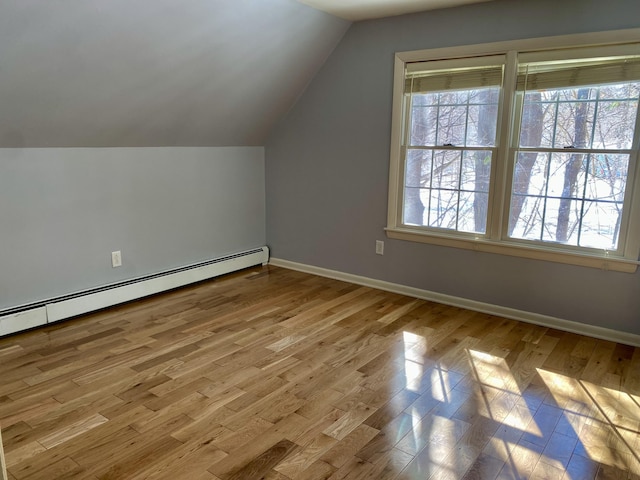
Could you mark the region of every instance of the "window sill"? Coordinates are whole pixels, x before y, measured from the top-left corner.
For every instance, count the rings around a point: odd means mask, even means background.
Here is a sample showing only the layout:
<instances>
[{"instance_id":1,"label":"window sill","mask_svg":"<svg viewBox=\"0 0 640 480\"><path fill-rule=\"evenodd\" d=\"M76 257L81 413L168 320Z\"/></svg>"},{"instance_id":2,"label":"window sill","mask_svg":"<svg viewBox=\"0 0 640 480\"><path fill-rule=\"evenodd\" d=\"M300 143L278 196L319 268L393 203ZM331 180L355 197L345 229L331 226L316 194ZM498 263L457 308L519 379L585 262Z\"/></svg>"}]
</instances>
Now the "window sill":
<instances>
[{"instance_id":1,"label":"window sill","mask_svg":"<svg viewBox=\"0 0 640 480\"><path fill-rule=\"evenodd\" d=\"M553 262L627 273L635 273L640 262L616 257L608 257L558 251L513 243L499 242L483 239L476 239L454 238L450 236L427 233L407 228L389 227L385 229L388 238L417 242L484 252Z\"/></svg>"}]
</instances>

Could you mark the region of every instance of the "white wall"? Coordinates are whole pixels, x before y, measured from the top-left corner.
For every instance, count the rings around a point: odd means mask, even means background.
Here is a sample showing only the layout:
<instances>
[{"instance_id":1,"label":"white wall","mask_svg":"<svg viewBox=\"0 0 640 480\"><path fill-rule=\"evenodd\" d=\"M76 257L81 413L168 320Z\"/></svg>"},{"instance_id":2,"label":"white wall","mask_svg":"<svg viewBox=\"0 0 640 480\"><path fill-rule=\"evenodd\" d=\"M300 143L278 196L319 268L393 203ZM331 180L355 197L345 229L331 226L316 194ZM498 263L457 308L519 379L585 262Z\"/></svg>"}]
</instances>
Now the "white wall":
<instances>
[{"instance_id":1,"label":"white wall","mask_svg":"<svg viewBox=\"0 0 640 480\"><path fill-rule=\"evenodd\" d=\"M158 147L154 148L70 148L0 149L0 310L48 298L197 262L265 244L264 148L260 147ZM111 268L111 251L122 250L123 267Z\"/></svg>"}]
</instances>

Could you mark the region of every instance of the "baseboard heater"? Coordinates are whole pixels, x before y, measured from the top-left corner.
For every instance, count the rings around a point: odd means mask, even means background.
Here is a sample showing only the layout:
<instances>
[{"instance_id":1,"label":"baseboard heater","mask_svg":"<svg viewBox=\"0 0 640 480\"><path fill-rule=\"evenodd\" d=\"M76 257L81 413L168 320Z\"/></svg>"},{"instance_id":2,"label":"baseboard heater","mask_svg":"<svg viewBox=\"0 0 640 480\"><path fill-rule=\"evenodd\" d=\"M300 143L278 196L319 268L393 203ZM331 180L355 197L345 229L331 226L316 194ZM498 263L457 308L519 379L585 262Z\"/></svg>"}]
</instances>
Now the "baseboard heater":
<instances>
[{"instance_id":1,"label":"baseboard heater","mask_svg":"<svg viewBox=\"0 0 640 480\"><path fill-rule=\"evenodd\" d=\"M266 265L269 258L269 249L265 246L166 271L58 297L0 311L0 336L14 333L112 306L222 275L260 264Z\"/></svg>"}]
</instances>

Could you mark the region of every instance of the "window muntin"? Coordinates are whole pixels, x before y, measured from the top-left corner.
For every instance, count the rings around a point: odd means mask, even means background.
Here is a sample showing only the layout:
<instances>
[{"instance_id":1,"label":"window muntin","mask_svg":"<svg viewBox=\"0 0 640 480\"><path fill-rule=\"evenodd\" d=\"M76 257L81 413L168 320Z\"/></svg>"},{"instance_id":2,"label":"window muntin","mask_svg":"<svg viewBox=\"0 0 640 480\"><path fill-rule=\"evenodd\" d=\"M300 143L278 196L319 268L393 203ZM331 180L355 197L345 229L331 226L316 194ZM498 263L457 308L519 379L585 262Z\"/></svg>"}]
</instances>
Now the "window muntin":
<instances>
[{"instance_id":1,"label":"window muntin","mask_svg":"<svg viewBox=\"0 0 640 480\"><path fill-rule=\"evenodd\" d=\"M423 62L415 66L408 66L404 92L407 99L407 132L402 220L405 225L482 234L486 232L490 178L496 143L502 65L487 65L471 68L440 69ZM438 68L443 64L435 62Z\"/></svg>"},{"instance_id":2,"label":"window muntin","mask_svg":"<svg viewBox=\"0 0 640 480\"><path fill-rule=\"evenodd\" d=\"M404 224L417 225L468 232L485 233L488 203L489 181L493 151L489 150L445 149L419 149L409 151L407 155L407 169L404 203Z\"/></svg>"},{"instance_id":3,"label":"window muntin","mask_svg":"<svg viewBox=\"0 0 640 480\"><path fill-rule=\"evenodd\" d=\"M607 250L617 250L623 210L623 202L627 177L629 155L550 152L519 152L516 162L509 220L509 234L512 238L562 243L569 245ZM523 177L528 177L528 182L523 182Z\"/></svg>"},{"instance_id":4,"label":"window muntin","mask_svg":"<svg viewBox=\"0 0 640 480\"><path fill-rule=\"evenodd\" d=\"M609 149L630 149L632 145L634 126L636 120L639 83L633 82L582 88L543 90L528 90L525 95L521 126L520 147L564 148L571 145L580 148ZM576 128L576 118L582 118L584 138L578 139L575 134L581 130ZM536 123L543 129L536 137L535 130Z\"/></svg>"},{"instance_id":5,"label":"window muntin","mask_svg":"<svg viewBox=\"0 0 640 480\"><path fill-rule=\"evenodd\" d=\"M511 238L618 252L621 246L620 234L625 208L625 195L637 118L640 82L616 80L629 76L629 64L634 70L636 61L633 57L599 59L582 59L578 62L543 62L519 65L518 88L521 108L518 145L515 150L515 164L512 182L507 236ZM609 80L604 84L591 84Z\"/></svg>"},{"instance_id":6,"label":"window muntin","mask_svg":"<svg viewBox=\"0 0 640 480\"><path fill-rule=\"evenodd\" d=\"M640 78L640 44L628 44L560 50L525 50L538 45L553 46L552 42L522 41L398 54L396 62L396 80L402 72L402 83L395 82L394 105L393 144L391 160L388 237L555 261L635 272L640 249L640 179L635 171L638 160L637 109L638 82ZM461 146L437 137L435 122L428 136L411 130L413 96L424 95L422 106L437 106L433 93L410 87L415 72L428 70L427 65L451 63L459 73L467 67L487 66L489 58L509 59L504 65L504 88L499 95L497 127L494 146L474 145L457 130L456 141L465 140ZM459 176L459 187L443 190L439 179L428 178L435 150L488 150L490 168L489 183L483 190L468 187L474 171L464 168L462 158L469 158L469 152L461 153L446 172L449 187L455 187L451 179ZM566 117L564 132L548 121L539 143L532 142L520 124L535 108L534 87L541 92L555 90L566 95L540 100L556 109L553 114ZM597 89L597 102L590 96L584 108L590 129L581 144L570 122L571 115L585 99L571 97L577 88L585 86ZM558 182L559 172L547 179L545 169L565 167L571 158L573 177L579 185L569 196L546 188ZM522 226L510 218L517 213L518 196L522 201L520 207L547 219L545 224ZM479 228L469 206L480 203L466 194L486 194L486 228ZM573 41L620 41L620 34L580 35ZM606 126L605 114L610 107L618 107L618 127ZM457 83L457 90L474 90L488 85L465 85L468 77ZM440 75L432 85L452 84L453 74ZM528 67L528 79L546 83L530 83L523 89L523 65ZM567 241L558 243L557 217L562 217L560 234L567 237ZM558 39L557 46L570 45L571 38ZM531 169L538 169L526 179L520 174ZM625 36L629 42L635 41L636 33ZM526 89L531 94L525 103ZM492 57L482 55L492 51Z\"/></svg>"}]
</instances>

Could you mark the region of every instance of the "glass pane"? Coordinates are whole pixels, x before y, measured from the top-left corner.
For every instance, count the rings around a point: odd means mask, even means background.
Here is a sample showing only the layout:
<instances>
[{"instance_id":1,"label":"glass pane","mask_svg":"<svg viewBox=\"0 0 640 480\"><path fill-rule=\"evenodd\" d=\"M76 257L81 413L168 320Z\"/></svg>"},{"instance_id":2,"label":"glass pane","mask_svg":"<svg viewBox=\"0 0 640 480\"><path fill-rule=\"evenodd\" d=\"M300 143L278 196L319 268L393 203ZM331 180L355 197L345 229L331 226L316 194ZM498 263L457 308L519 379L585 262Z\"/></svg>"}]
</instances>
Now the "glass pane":
<instances>
[{"instance_id":1,"label":"glass pane","mask_svg":"<svg viewBox=\"0 0 640 480\"><path fill-rule=\"evenodd\" d=\"M450 229L455 229L456 227L458 195L458 191L438 190L431 190L430 199L429 226Z\"/></svg>"},{"instance_id":2,"label":"glass pane","mask_svg":"<svg viewBox=\"0 0 640 480\"><path fill-rule=\"evenodd\" d=\"M433 170L431 182L432 188L449 189L459 189L461 158L463 152L456 150L435 150L433 160Z\"/></svg>"},{"instance_id":3,"label":"glass pane","mask_svg":"<svg viewBox=\"0 0 640 480\"><path fill-rule=\"evenodd\" d=\"M403 211L403 223L409 225L421 225L480 233L485 233L488 203L488 195L491 170L492 151L436 150L409 149L407 153Z\"/></svg>"},{"instance_id":4,"label":"glass pane","mask_svg":"<svg viewBox=\"0 0 640 480\"><path fill-rule=\"evenodd\" d=\"M460 90L458 91L448 91L439 93L439 99L438 103L441 105L463 105L467 104L469 95L469 91L465 90Z\"/></svg>"},{"instance_id":5,"label":"glass pane","mask_svg":"<svg viewBox=\"0 0 640 480\"><path fill-rule=\"evenodd\" d=\"M519 152L517 158L514 170L513 187L513 193L516 195L523 195L527 194L534 195L545 195L546 189L548 169L549 153L539 152Z\"/></svg>"},{"instance_id":6,"label":"glass pane","mask_svg":"<svg viewBox=\"0 0 640 480\"><path fill-rule=\"evenodd\" d=\"M423 189L412 187L406 187L404 191L403 218L403 223L409 225L425 225L425 205L428 205L428 196L425 203L423 199L425 190Z\"/></svg>"},{"instance_id":7,"label":"glass pane","mask_svg":"<svg viewBox=\"0 0 640 480\"><path fill-rule=\"evenodd\" d=\"M631 149L638 105L639 82L591 87L537 91L529 91L525 94L520 133L520 146L532 148L540 147L551 148L563 148L567 147L609 149Z\"/></svg>"},{"instance_id":8,"label":"glass pane","mask_svg":"<svg viewBox=\"0 0 640 480\"><path fill-rule=\"evenodd\" d=\"M635 83L629 83L606 85L600 87L600 93L599 97L601 100L618 99L624 100L637 99L640 93L640 81Z\"/></svg>"},{"instance_id":9,"label":"glass pane","mask_svg":"<svg viewBox=\"0 0 640 480\"><path fill-rule=\"evenodd\" d=\"M465 151L463 156L462 165L460 189L469 191L488 192L489 188L491 171L492 151L483 150L481 151Z\"/></svg>"},{"instance_id":10,"label":"glass pane","mask_svg":"<svg viewBox=\"0 0 640 480\"><path fill-rule=\"evenodd\" d=\"M542 240L572 245L578 245L579 220L581 212L582 202L580 201L565 199L547 199L546 204L543 228Z\"/></svg>"},{"instance_id":11,"label":"glass pane","mask_svg":"<svg viewBox=\"0 0 640 480\"><path fill-rule=\"evenodd\" d=\"M405 185L409 187L430 187L432 150L416 150L408 149L407 154L405 176Z\"/></svg>"},{"instance_id":12,"label":"glass pane","mask_svg":"<svg viewBox=\"0 0 640 480\"><path fill-rule=\"evenodd\" d=\"M534 240L540 240L543 222L544 206L544 198L528 196L516 196L512 198L512 203L509 227L511 237L516 238ZM514 203L517 203L518 209L514 209ZM515 216L514 211L518 211Z\"/></svg>"},{"instance_id":13,"label":"glass pane","mask_svg":"<svg viewBox=\"0 0 640 480\"><path fill-rule=\"evenodd\" d=\"M612 100L599 102L594 135L594 141L593 148L604 149L630 149L632 145L638 105L638 100Z\"/></svg>"},{"instance_id":14,"label":"glass pane","mask_svg":"<svg viewBox=\"0 0 640 480\"><path fill-rule=\"evenodd\" d=\"M590 247L615 250L617 246L619 230L622 212L622 203L586 202L583 218L581 235L580 240L580 246Z\"/></svg>"},{"instance_id":15,"label":"glass pane","mask_svg":"<svg viewBox=\"0 0 640 480\"><path fill-rule=\"evenodd\" d=\"M520 135L520 146L525 147L551 147L553 139L555 116L557 105L550 97L548 92L537 92L527 92L524 99L523 111L522 115Z\"/></svg>"},{"instance_id":16,"label":"glass pane","mask_svg":"<svg viewBox=\"0 0 640 480\"><path fill-rule=\"evenodd\" d=\"M544 241L585 247L617 249L619 223L620 221L628 171L629 155L617 154L594 154L519 152L516 162L509 220L509 237Z\"/></svg>"},{"instance_id":17,"label":"glass pane","mask_svg":"<svg viewBox=\"0 0 640 480\"><path fill-rule=\"evenodd\" d=\"M486 231L486 223L488 204L488 194L484 193L462 192L460 195L458 225L458 230L467 232L480 233L484 234Z\"/></svg>"},{"instance_id":18,"label":"glass pane","mask_svg":"<svg viewBox=\"0 0 640 480\"><path fill-rule=\"evenodd\" d=\"M438 93L418 93L412 95L412 104L414 107L435 106L438 104L439 97Z\"/></svg>"},{"instance_id":19,"label":"glass pane","mask_svg":"<svg viewBox=\"0 0 640 480\"><path fill-rule=\"evenodd\" d=\"M595 108L595 101L593 101L597 94L596 90L591 88L581 88L577 89L559 90L557 118L555 129L554 148L572 147L579 148L590 148L593 127Z\"/></svg>"},{"instance_id":20,"label":"glass pane","mask_svg":"<svg viewBox=\"0 0 640 480\"><path fill-rule=\"evenodd\" d=\"M458 146L464 145L466 127L467 111L467 106L462 106L446 105L440 107L438 115L438 128L436 142L439 146L450 144Z\"/></svg>"},{"instance_id":21,"label":"glass pane","mask_svg":"<svg viewBox=\"0 0 640 480\"><path fill-rule=\"evenodd\" d=\"M428 94L418 94L412 96L411 112L410 146L425 146L446 145L463 146L467 145L480 146L494 146L496 142L496 135L498 103L500 89L495 87L472 90L444 92Z\"/></svg>"},{"instance_id":22,"label":"glass pane","mask_svg":"<svg viewBox=\"0 0 640 480\"><path fill-rule=\"evenodd\" d=\"M586 173L586 161L587 155L576 153L552 153L550 162L548 180L547 195L551 197L579 198L583 197Z\"/></svg>"},{"instance_id":23,"label":"glass pane","mask_svg":"<svg viewBox=\"0 0 640 480\"><path fill-rule=\"evenodd\" d=\"M475 104L486 105L484 104L498 105L499 101L500 89L499 87L485 87L469 91L469 104Z\"/></svg>"},{"instance_id":24,"label":"glass pane","mask_svg":"<svg viewBox=\"0 0 640 480\"><path fill-rule=\"evenodd\" d=\"M597 200L604 200L622 202L624 199L629 160L629 156L623 154L619 155L611 154L594 154L590 156L589 169L587 177L587 186L585 194L585 198Z\"/></svg>"},{"instance_id":25,"label":"glass pane","mask_svg":"<svg viewBox=\"0 0 640 480\"><path fill-rule=\"evenodd\" d=\"M415 96L412 108L411 131L410 145L415 146L435 146L436 134L438 107L422 106L415 104Z\"/></svg>"},{"instance_id":26,"label":"glass pane","mask_svg":"<svg viewBox=\"0 0 640 480\"><path fill-rule=\"evenodd\" d=\"M466 139L465 146L494 146L496 142L496 135L498 108L499 88L488 88L472 91L470 93L470 107L469 105Z\"/></svg>"}]
</instances>

